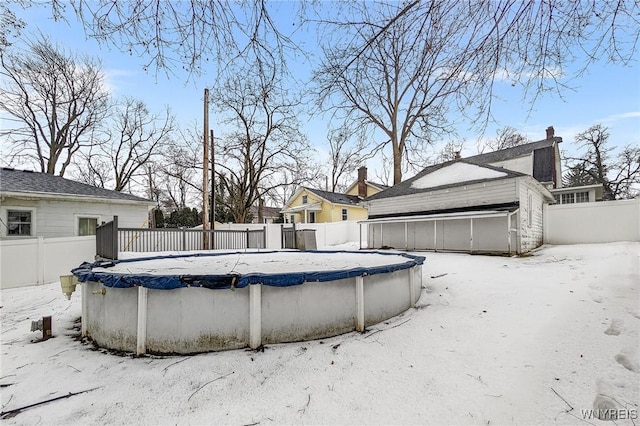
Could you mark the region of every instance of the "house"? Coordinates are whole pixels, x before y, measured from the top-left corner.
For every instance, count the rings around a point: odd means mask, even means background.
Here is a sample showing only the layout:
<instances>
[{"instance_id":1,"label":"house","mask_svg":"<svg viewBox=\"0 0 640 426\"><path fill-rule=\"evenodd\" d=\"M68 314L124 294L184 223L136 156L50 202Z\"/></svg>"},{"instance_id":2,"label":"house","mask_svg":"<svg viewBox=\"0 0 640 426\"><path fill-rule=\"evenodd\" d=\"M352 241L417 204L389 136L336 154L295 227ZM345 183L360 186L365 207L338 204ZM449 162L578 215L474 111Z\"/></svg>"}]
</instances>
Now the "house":
<instances>
[{"instance_id":1,"label":"house","mask_svg":"<svg viewBox=\"0 0 640 426\"><path fill-rule=\"evenodd\" d=\"M280 215L281 208L264 206L264 203L262 199L259 199L258 206L250 206L250 214L252 218L251 223L257 224L259 223L268 224L275 223L279 219Z\"/></svg>"},{"instance_id":2,"label":"house","mask_svg":"<svg viewBox=\"0 0 640 426\"><path fill-rule=\"evenodd\" d=\"M363 224L368 227L368 248L392 248L412 250L444 250L489 253L525 253L541 245L543 240L543 204L553 202L553 196L546 186L529 174L466 159L460 159L428 167L412 178L366 199L369 217Z\"/></svg>"},{"instance_id":3,"label":"house","mask_svg":"<svg viewBox=\"0 0 640 426\"><path fill-rule=\"evenodd\" d=\"M603 188L602 184L593 184L589 185L568 187L558 188L551 190L555 200L555 204L566 204L581 203L603 201Z\"/></svg>"},{"instance_id":4,"label":"house","mask_svg":"<svg viewBox=\"0 0 640 426\"><path fill-rule=\"evenodd\" d=\"M318 223L354 220L362 220L367 218L367 209L360 203L368 196L373 195L389 187L371 182L367 178L367 167L360 167L358 171L358 179L343 193L332 192L306 187L301 187L297 189L293 196L289 198L284 208L280 211L284 216L286 223Z\"/></svg>"},{"instance_id":5,"label":"house","mask_svg":"<svg viewBox=\"0 0 640 426\"><path fill-rule=\"evenodd\" d=\"M97 224L111 220L114 215L118 216L121 227L139 228L148 226L148 211L157 204L149 200L128 194L95 187L49 174L8 168L0 168L0 238L7 239L38 237L49 238L94 235Z\"/></svg>"}]
</instances>

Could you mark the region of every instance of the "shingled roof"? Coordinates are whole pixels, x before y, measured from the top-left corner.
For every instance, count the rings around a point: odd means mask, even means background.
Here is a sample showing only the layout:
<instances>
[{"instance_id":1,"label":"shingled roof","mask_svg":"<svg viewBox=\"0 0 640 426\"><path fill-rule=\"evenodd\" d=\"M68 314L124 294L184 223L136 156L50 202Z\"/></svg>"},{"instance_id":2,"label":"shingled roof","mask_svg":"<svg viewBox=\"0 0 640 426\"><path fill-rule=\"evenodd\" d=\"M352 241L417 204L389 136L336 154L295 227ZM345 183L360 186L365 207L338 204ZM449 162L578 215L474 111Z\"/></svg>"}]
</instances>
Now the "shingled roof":
<instances>
[{"instance_id":1,"label":"shingled roof","mask_svg":"<svg viewBox=\"0 0 640 426\"><path fill-rule=\"evenodd\" d=\"M525 174L503 168L482 164L477 164L472 162L467 159L455 160L427 167L415 176L388 189L368 197L366 201L406 195L445 189L466 185L494 180L526 176ZM414 182L436 171L457 163L465 163L474 166L495 171L501 172L501 176L497 177L471 180L449 184L426 188L418 188L413 186Z\"/></svg>"},{"instance_id":2,"label":"shingled roof","mask_svg":"<svg viewBox=\"0 0 640 426\"><path fill-rule=\"evenodd\" d=\"M68 196L74 198L80 198L106 200L125 202L155 203L153 201L121 192L113 191L66 179L62 177L44 173L8 168L0 168L0 194L4 195L13 194L22 194L36 197L59 196Z\"/></svg>"},{"instance_id":3,"label":"shingled roof","mask_svg":"<svg viewBox=\"0 0 640 426\"><path fill-rule=\"evenodd\" d=\"M358 205L361 200L358 196L332 192L320 190L312 188L305 187L305 189L323 198L331 203L337 204L352 205Z\"/></svg>"},{"instance_id":4,"label":"shingled roof","mask_svg":"<svg viewBox=\"0 0 640 426\"><path fill-rule=\"evenodd\" d=\"M465 158L465 161L477 164L485 164L508 160L529 154L538 149L546 148L552 146L556 143L562 142L562 137L554 137L550 139L546 139L505 149L500 150L477 155Z\"/></svg>"}]
</instances>

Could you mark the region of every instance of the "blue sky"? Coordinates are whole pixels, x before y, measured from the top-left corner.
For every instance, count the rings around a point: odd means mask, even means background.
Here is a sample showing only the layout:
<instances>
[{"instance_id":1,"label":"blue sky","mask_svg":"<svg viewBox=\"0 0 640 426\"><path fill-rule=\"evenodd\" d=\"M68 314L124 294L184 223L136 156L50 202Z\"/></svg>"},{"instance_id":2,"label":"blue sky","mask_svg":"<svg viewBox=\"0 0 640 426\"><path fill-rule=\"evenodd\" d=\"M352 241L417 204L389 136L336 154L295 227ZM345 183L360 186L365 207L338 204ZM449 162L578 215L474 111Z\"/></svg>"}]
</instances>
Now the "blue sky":
<instances>
[{"instance_id":1,"label":"blue sky","mask_svg":"<svg viewBox=\"0 0 640 426\"><path fill-rule=\"evenodd\" d=\"M601 123L609 128L613 145L640 144L640 67L637 56L630 66L625 67L603 63L591 67L583 76L570 82L573 89L562 91L562 98L553 93L546 94L538 99L533 109L528 103L523 103L521 90L505 82L497 84L493 115L498 122L487 127L484 135L469 133L462 124L457 131L468 140L463 151L463 156L476 154L476 141L480 138L494 138L496 129L510 125L533 140L543 139L547 126L554 125L556 135L564 138L562 149L575 153L576 147L572 143L575 135L594 124ZM16 10L28 25L23 33L33 38L38 31L71 51L94 55L100 58L108 78L109 87L115 96L131 96L143 100L155 111L161 111L164 105L169 105L181 125L186 125L196 120L202 122L202 101L204 88L212 84L213 68L210 75L192 76L188 81L186 73L166 76L161 70L157 75L143 70L145 59L123 53L115 48L101 45L85 36L82 27L71 16L69 23L52 21L49 9L34 6L24 11ZM327 122L321 118L303 124L303 130L321 153L325 151ZM216 117L212 114L210 119L211 127L216 129ZM368 167L376 169L375 161Z\"/></svg>"}]
</instances>

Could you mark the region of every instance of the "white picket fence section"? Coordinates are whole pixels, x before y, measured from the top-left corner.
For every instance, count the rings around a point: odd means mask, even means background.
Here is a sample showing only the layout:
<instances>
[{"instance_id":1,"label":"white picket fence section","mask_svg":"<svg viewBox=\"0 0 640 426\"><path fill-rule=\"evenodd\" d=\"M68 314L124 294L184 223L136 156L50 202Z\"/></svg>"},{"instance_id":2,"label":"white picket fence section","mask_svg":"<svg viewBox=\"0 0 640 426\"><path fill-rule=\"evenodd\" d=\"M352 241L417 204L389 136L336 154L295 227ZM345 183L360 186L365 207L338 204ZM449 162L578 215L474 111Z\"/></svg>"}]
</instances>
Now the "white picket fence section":
<instances>
[{"instance_id":1,"label":"white picket fence section","mask_svg":"<svg viewBox=\"0 0 640 426\"><path fill-rule=\"evenodd\" d=\"M0 289L20 287L45 284L58 281L60 275L70 275L70 270L78 266L85 261L93 261L95 256L95 236L84 236L82 237L75 237L12 239L0 241Z\"/></svg>"}]
</instances>

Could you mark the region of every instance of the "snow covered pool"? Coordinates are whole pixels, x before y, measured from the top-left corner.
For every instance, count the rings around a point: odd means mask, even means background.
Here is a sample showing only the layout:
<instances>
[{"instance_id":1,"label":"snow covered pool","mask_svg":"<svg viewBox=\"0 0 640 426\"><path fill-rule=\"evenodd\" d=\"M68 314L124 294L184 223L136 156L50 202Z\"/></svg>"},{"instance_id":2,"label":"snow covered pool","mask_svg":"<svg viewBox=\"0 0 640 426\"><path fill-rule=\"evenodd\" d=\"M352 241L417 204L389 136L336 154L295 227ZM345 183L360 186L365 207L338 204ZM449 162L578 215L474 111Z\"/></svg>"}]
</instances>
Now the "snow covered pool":
<instances>
[{"instance_id":1,"label":"snow covered pool","mask_svg":"<svg viewBox=\"0 0 640 426\"><path fill-rule=\"evenodd\" d=\"M88 335L100 346L112 349L142 353L193 353L247 347L256 348L260 345L323 338L365 328L399 314L413 306L419 297L422 280L421 267L425 258L402 253L330 251L263 251L259 252L209 252L136 258L82 265L71 272L82 282L82 333Z\"/></svg>"}]
</instances>

